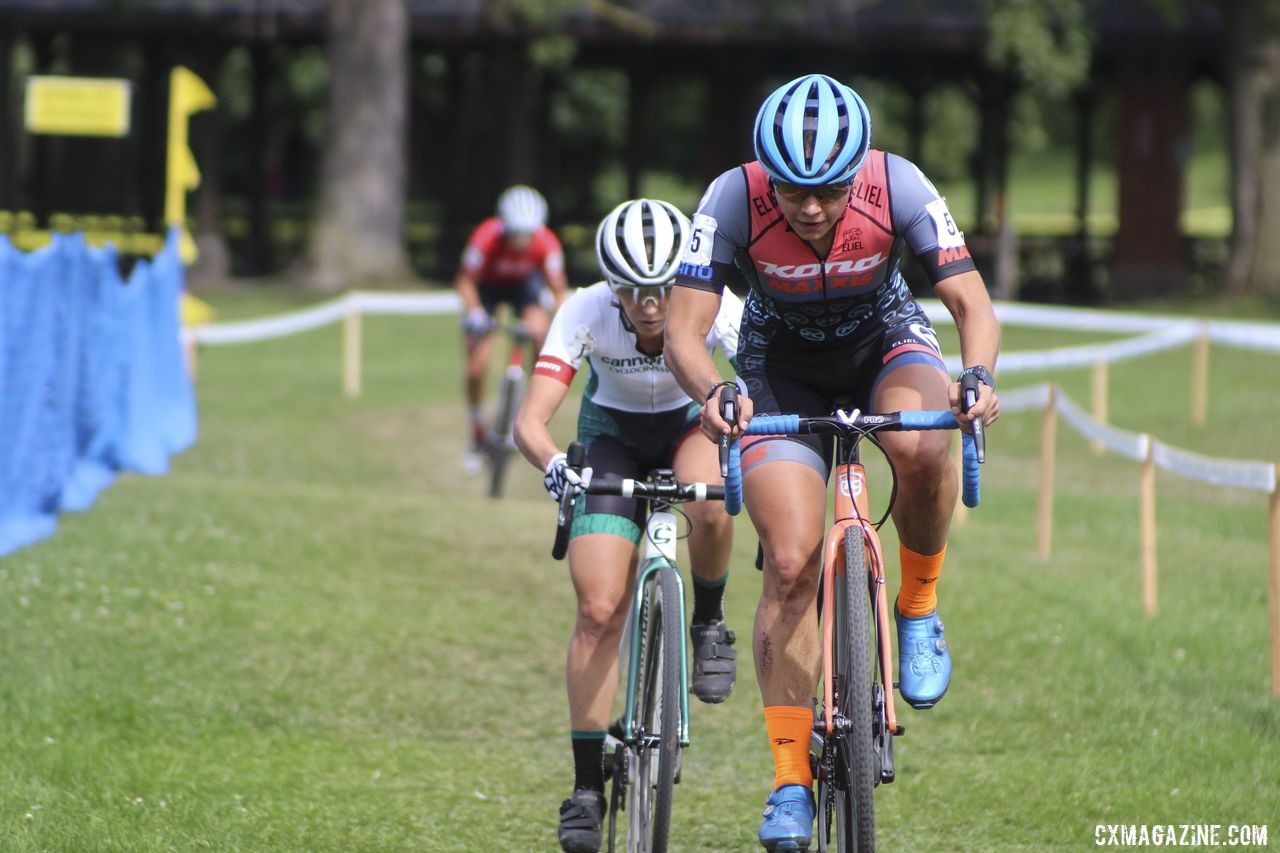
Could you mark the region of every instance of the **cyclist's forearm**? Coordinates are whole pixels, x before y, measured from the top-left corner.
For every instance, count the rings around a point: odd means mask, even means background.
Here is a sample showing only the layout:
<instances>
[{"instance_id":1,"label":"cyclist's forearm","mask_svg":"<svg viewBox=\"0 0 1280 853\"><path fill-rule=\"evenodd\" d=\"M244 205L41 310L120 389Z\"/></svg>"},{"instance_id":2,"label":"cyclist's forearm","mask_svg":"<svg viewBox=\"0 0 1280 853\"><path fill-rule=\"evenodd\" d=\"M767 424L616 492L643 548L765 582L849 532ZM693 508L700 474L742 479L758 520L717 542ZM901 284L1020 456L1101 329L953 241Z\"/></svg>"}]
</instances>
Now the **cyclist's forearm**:
<instances>
[{"instance_id":1,"label":"cyclist's forearm","mask_svg":"<svg viewBox=\"0 0 1280 853\"><path fill-rule=\"evenodd\" d=\"M550 421L567 395L568 387L558 380L535 374L531 381L528 394L513 423L513 438L518 448L527 459L540 470L544 470L547 464L555 454L561 452L549 430Z\"/></svg>"},{"instance_id":2,"label":"cyclist's forearm","mask_svg":"<svg viewBox=\"0 0 1280 853\"><path fill-rule=\"evenodd\" d=\"M472 310L481 307L478 289L474 279L466 273L459 273L455 280L455 286L462 303L462 309L464 313Z\"/></svg>"},{"instance_id":3,"label":"cyclist's forearm","mask_svg":"<svg viewBox=\"0 0 1280 853\"><path fill-rule=\"evenodd\" d=\"M703 403L711 386L723 379L706 349L705 341L719 308L719 299L713 294L676 287L673 293L665 332L664 349L664 362L683 389L699 404Z\"/></svg>"},{"instance_id":4,"label":"cyclist's forearm","mask_svg":"<svg viewBox=\"0 0 1280 853\"><path fill-rule=\"evenodd\" d=\"M1000 336L1000 327L980 274L974 270L944 280L936 285L935 291L954 319L959 336L963 366L983 365L994 373L999 350Z\"/></svg>"}]
</instances>

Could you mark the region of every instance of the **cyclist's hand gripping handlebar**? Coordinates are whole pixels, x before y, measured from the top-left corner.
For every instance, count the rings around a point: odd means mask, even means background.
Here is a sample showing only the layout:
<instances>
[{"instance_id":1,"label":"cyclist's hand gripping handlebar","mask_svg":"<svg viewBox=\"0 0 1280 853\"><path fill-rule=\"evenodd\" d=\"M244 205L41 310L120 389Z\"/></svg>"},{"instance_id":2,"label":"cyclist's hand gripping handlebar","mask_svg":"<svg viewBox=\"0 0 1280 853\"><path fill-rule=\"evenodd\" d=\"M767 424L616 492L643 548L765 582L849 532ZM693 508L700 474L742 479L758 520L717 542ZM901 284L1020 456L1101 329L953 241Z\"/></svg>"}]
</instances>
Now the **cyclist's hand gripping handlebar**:
<instances>
[{"instance_id":1,"label":"cyclist's hand gripping handlebar","mask_svg":"<svg viewBox=\"0 0 1280 853\"><path fill-rule=\"evenodd\" d=\"M740 414L740 407L738 397L738 388L732 384L726 384L720 388L718 395L719 414L724 419L731 429L736 427ZM721 478L729 476L730 468L729 464L731 440L730 434L722 434L719 441L719 457Z\"/></svg>"},{"instance_id":2,"label":"cyclist's hand gripping handlebar","mask_svg":"<svg viewBox=\"0 0 1280 853\"><path fill-rule=\"evenodd\" d=\"M561 496L558 507L556 532L552 552L553 559L562 560L567 550L574 503L577 494L575 489L566 489ZM581 442L575 441L568 446L566 457L567 465L577 471L581 470L585 462L585 447Z\"/></svg>"},{"instance_id":3,"label":"cyclist's hand gripping handlebar","mask_svg":"<svg viewBox=\"0 0 1280 853\"><path fill-rule=\"evenodd\" d=\"M968 508L977 506L980 496L978 465L985 462L985 438L982 420L979 416L972 422L972 433L963 433L962 460L962 501ZM960 396L961 412L967 412L978 401L980 380L974 374L966 374L960 378Z\"/></svg>"}]
</instances>

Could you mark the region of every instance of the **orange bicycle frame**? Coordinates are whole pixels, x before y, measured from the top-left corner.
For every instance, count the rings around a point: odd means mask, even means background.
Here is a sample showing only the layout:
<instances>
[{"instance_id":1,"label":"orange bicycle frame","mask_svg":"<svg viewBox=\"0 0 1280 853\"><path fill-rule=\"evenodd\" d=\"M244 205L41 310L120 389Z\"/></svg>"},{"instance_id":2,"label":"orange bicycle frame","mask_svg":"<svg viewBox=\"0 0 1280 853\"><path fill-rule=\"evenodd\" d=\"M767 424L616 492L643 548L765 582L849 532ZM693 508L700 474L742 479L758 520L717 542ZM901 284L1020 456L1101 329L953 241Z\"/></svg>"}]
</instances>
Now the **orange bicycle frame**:
<instances>
[{"instance_id":1,"label":"orange bicycle frame","mask_svg":"<svg viewBox=\"0 0 1280 853\"><path fill-rule=\"evenodd\" d=\"M827 535L824 548L822 620L823 646L824 719L826 732L830 734L833 728L834 698L834 663L832 651L836 600L835 583L837 575L843 576L846 570L845 549L846 531L851 527L860 527L867 552L867 564L875 586L874 615L880 640L877 644L881 673L885 682L885 710L889 732L898 732L893 696L891 648L888 639L890 630L886 584L882 551L877 531L869 519L869 503L865 470L860 463L841 463L836 469L835 520ZM854 583L862 584L862 579L852 579ZM852 581L845 577L846 584Z\"/></svg>"}]
</instances>

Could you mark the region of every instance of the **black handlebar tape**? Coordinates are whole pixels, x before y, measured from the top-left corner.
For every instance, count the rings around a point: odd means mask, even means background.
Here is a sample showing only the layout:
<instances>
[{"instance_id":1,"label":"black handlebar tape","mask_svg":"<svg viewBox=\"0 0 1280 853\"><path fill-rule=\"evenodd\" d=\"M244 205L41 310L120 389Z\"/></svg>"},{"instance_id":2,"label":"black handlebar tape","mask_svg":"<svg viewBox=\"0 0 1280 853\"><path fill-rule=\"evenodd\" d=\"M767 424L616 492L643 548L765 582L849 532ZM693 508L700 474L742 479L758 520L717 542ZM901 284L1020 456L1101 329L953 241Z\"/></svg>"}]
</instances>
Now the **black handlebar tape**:
<instances>
[{"instance_id":1,"label":"black handlebar tape","mask_svg":"<svg viewBox=\"0 0 1280 853\"><path fill-rule=\"evenodd\" d=\"M573 513L574 500L576 496L572 489L566 489L559 502L556 532L552 550L553 559L562 560L566 553ZM585 444L575 441L570 444L566 454L567 466L579 472L585 463L586 452Z\"/></svg>"}]
</instances>

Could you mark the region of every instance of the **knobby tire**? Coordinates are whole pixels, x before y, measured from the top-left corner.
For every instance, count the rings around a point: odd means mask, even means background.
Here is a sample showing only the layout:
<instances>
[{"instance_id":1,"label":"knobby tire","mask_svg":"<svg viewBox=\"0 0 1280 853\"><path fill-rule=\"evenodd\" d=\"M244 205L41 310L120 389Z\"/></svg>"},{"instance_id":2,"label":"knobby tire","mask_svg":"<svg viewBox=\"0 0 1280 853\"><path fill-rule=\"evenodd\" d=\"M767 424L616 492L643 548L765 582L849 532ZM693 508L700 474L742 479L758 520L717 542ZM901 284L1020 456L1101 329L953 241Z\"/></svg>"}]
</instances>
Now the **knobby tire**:
<instances>
[{"instance_id":1,"label":"knobby tire","mask_svg":"<svg viewBox=\"0 0 1280 853\"><path fill-rule=\"evenodd\" d=\"M632 758L628 782L628 853L665 853L668 847L672 802L680 755L679 733L680 725L680 593L674 573L667 568L653 573L647 593L639 641L641 645L634 717L638 734L645 740L630 746Z\"/></svg>"},{"instance_id":2,"label":"knobby tire","mask_svg":"<svg viewBox=\"0 0 1280 853\"><path fill-rule=\"evenodd\" d=\"M828 738L828 748L834 748L833 777L819 785L819 809L829 802L834 814L838 853L866 853L875 849L874 793L877 767L873 738L873 708L871 686L874 669L872 634L872 593L863 534L859 527L849 527L845 537L845 579L843 596L837 599L834 636L836 711L849 722L849 728L841 735Z\"/></svg>"},{"instance_id":3,"label":"knobby tire","mask_svg":"<svg viewBox=\"0 0 1280 853\"><path fill-rule=\"evenodd\" d=\"M504 373L500 388L498 405L492 434L490 435L488 452L490 468L489 497L496 498L501 496L505 480L505 475L512 450L510 439L514 418L522 393L523 378Z\"/></svg>"}]
</instances>

